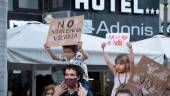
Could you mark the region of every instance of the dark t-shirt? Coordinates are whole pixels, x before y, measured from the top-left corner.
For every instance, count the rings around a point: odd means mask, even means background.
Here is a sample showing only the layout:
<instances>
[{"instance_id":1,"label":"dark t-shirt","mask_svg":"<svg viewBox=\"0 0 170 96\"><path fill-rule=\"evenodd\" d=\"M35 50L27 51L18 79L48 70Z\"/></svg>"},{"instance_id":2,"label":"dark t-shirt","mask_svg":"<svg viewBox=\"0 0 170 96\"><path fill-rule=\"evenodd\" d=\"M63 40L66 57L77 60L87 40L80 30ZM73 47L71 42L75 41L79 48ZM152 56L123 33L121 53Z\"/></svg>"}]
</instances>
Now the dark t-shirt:
<instances>
[{"instance_id":1,"label":"dark t-shirt","mask_svg":"<svg viewBox=\"0 0 170 96\"><path fill-rule=\"evenodd\" d=\"M60 96L78 96L78 92L75 92L71 94L67 91L65 92Z\"/></svg>"},{"instance_id":2,"label":"dark t-shirt","mask_svg":"<svg viewBox=\"0 0 170 96\"><path fill-rule=\"evenodd\" d=\"M67 91L65 92L60 96L78 96L78 92L77 91L71 94ZM92 92L90 91L88 91L87 96L93 96Z\"/></svg>"}]
</instances>

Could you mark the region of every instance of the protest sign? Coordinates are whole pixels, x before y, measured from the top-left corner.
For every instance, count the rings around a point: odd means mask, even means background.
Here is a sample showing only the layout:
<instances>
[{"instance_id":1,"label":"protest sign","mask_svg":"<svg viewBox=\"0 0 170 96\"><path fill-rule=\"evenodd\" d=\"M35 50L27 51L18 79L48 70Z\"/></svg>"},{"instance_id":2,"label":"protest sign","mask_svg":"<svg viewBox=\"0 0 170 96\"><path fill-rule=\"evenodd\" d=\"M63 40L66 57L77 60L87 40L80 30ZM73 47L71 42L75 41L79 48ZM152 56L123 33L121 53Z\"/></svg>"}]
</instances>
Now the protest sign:
<instances>
[{"instance_id":1,"label":"protest sign","mask_svg":"<svg viewBox=\"0 0 170 96\"><path fill-rule=\"evenodd\" d=\"M133 75L131 77L129 81L126 86L127 88L131 90L134 95L135 96L170 96L170 69L167 68L167 67L160 64L146 57L142 57L142 58L139 63L134 69Z\"/></svg>"},{"instance_id":2,"label":"protest sign","mask_svg":"<svg viewBox=\"0 0 170 96\"><path fill-rule=\"evenodd\" d=\"M127 52L128 48L127 43L128 43L130 38L130 34L128 33L109 33L107 34L106 35L106 39L107 49L110 50L108 49L115 50L126 50Z\"/></svg>"},{"instance_id":3,"label":"protest sign","mask_svg":"<svg viewBox=\"0 0 170 96\"><path fill-rule=\"evenodd\" d=\"M69 17L64 19L56 19L52 20L51 24L50 25L49 31L46 43L49 46L53 46L53 47L57 46L70 45L75 45L80 41L83 24L84 16L77 16L73 17Z\"/></svg>"}]
</instances>

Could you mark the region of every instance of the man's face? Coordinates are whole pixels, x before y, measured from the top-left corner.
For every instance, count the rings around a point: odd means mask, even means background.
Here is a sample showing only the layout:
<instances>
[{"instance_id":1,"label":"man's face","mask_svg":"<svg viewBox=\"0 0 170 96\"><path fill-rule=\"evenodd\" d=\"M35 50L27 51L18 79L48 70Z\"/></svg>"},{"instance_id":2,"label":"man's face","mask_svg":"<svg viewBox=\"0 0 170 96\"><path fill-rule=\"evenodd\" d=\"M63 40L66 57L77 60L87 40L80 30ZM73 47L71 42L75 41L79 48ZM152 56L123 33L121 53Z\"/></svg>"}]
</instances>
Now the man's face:
<instances>
[{"instance_id":1,"label":"man's face","mask_svg":"<svg viewBox=\"0 0 170 96\"><path fill-rule=\"evenodd\" d=\"M126 93L118 93L117 96L131 96Z\"/></svg>"},{"instance_id":2,"label":"man's face","mask_svg":"<svg viewBox=\"0 0 170 96\"><path fill-rule=\"evenodd\" d=\"M66 83L68 87L72 89L75 89L73 88L77 87L78 83L78 79L79 79L77 75L76 76L76 71L72 69L66 69L65 72L65 77L64 75L65 79L65 85Z\"/></svg>"},{"instance_id":3,"label":"man's face","mask_svg":"<svg viewBox=\"0 0 170 96\"><path fill-rule=\"evenodd\" d=\"M76 74L76 71L72 69L66 69L65 72L65 74L64 78L67 79L73 79L78 78Z\"/></svg>"}]
</instances>

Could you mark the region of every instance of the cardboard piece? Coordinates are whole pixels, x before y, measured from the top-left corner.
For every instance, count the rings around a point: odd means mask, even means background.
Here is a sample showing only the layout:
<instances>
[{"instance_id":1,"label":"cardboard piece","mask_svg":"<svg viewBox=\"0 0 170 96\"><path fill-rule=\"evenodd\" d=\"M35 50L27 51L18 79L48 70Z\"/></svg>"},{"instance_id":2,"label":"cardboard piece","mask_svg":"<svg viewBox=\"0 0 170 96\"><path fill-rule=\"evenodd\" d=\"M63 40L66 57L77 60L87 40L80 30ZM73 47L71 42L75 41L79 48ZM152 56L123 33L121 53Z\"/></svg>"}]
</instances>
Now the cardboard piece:
<instances>
[{"instance_id":1,"label":"cardboard piece","mask_svg":"<svg viewBox=\"0 0 170 96\"><path fill-rule=\"evenodd\" d=\"M126 88L130 89L134 96L170 96L170 69L169 69L163 65L160 64L146 57L142 57L142 58L139 63L134 69L134 71L126 86Z\"/></svg>"},{"instance_id":2,"label":"cardboard piece","mask_svg":"<svg viewBox=\"0 0 170 96\"><path fill-rule=\"evenodd\" d=\"M56 46L71 45L76 45L78 41L79 42L81 37L81 33L83 29L83 24L84 16L77 16L73 17L69 17L64 19L53 19L51 24L50 25L49 32L47 37L46 44L49 46L55 47Z\"/></svg>"}]
</instances>

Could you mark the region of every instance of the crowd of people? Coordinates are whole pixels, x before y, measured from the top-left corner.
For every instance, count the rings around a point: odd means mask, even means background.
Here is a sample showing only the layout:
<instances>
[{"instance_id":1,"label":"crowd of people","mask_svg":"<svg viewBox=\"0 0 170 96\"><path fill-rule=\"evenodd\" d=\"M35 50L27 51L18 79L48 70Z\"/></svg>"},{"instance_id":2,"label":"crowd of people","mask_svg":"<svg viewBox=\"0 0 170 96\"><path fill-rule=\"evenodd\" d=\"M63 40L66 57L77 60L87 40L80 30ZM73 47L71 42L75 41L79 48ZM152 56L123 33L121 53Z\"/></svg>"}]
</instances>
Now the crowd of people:
<instances>
[{"instance_id":1,"label":"crowd of people","mask_svg":"<svg viewBox=\"0 0 170 96\"><path fill-rule=\"evenodd\" d=\"M48 85L44 88L43 95L44 96L93 96L92 92L90 89L88 71L86 62L85 62L89 57L88 53L82 47L83 42L78 42L78 44L76 45L70 45L62 46L63 48L63 55L61 55L55 52L46 44L44 46L47 51L51 57L52 59L62 61L68 64L68 65L65 66L62 71L64 76L64 79L60 84L56 85ZM113 74L115 78L114 79L114 85L112 91L111 96L133 96L133 95L128 89L124 89L124 86L128 81L133 71L134 61L134 57L132 45L130 42L127 44L129 48L129 54L119 54L115 60L115 64L113 64L113 63L109 57L109 55L105 51L106 43L102 43L101 46L101 47L103 50L103 54L106 64Z\"/></svg>"}]
</instances>

